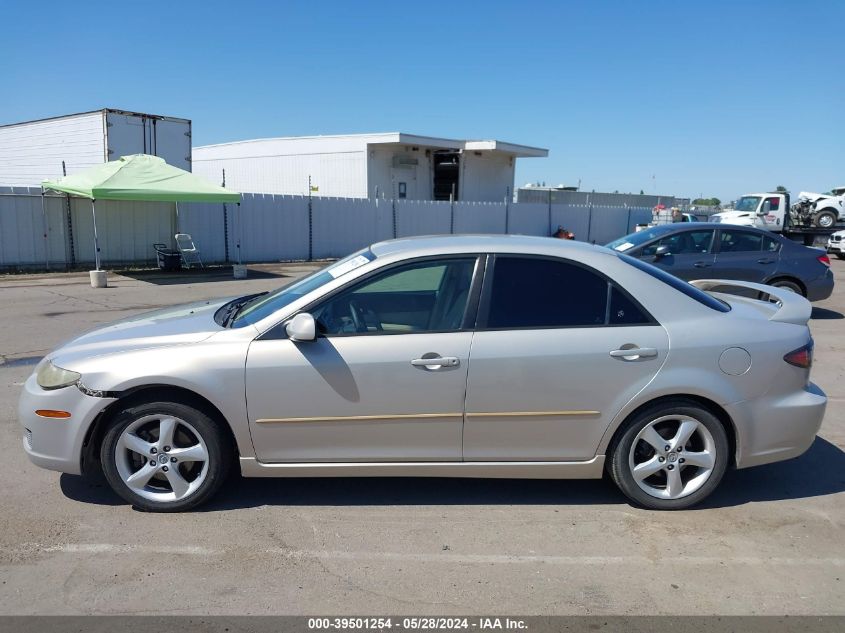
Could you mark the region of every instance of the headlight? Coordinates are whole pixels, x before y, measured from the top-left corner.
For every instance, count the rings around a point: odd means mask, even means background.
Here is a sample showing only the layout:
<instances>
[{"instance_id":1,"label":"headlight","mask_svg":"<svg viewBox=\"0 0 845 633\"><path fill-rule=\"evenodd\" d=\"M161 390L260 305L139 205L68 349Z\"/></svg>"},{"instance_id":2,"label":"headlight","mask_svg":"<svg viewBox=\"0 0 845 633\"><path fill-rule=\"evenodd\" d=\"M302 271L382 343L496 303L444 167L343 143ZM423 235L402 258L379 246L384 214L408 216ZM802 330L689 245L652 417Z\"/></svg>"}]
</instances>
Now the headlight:
<instances>
[{"instance_id":1,"label":"headlight","mask_svg":"<svg viewBox=\"0 0 845 633\"><path fill-rule=\"evenodd\" d=\"M81 374L55 366L52 362L46 362L37 370L37 383L42 389L49 390L56 389L72 385L76 383L81 378Z\"/></svg>"}]
</instances>

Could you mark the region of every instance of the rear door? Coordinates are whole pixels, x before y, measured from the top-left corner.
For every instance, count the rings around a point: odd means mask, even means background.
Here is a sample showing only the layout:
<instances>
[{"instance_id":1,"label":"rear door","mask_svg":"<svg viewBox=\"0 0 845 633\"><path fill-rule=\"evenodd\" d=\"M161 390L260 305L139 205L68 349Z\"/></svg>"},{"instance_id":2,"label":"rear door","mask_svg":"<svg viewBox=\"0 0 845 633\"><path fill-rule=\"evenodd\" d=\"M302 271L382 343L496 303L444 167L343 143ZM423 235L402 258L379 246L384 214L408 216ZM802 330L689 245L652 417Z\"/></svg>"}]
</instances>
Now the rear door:
<instances>
[{"instance_id":1,"label":"rear door","mask_svg":"<svg viewBox=\"0 0 845 633\"><path fill-rule=\"evenodd\" d=\"M699 279L709 276L715 259L712 248L715 229L696 229L678 231L659 240L643 247L638 255L641 259L661 268L667 272L685 280ZM670 254L655 258L655 251L660 246L667 246Z\"/></svg>"},{"instance_id":2,"label":"rear door","mask_svg":"<svg viewBox=\"0 0 845 633\"><path fill-rule=\"evenodd\" d=\"M574 261L560 258L501 255L494 258L492 273L485 276L478 326L472 342L471 361L468 375L463 442L464 461L582 461L592 459L602 436L616 412L654 377L667 355L669 344L667 333L627 292L594 270ZM630 356L619 350L631 350Z\"/></svg>"},{"instance_id":3,"label":"rear door","mask_svg":"<svg viewBox=\"0 0 845 633\"><path fill-rule=\"evenodd\" d=\"M773 275L778 267L780 243L760 231L751 231L739 228L728 228L724 227L719 229L717 240L717 252L715 256L714 277L762 283Z\"/></svg>"}]
</instances>

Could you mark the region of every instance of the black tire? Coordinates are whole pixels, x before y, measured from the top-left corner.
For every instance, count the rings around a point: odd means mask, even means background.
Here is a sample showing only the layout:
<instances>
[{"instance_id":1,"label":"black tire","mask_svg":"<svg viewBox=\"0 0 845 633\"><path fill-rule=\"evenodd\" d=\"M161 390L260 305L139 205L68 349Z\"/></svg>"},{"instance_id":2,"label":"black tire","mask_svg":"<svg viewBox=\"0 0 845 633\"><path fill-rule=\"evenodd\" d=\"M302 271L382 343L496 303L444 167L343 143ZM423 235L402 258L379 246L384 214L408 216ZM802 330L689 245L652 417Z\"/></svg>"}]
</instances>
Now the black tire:
<instances>
[{"instance_id":1,"label":"black tire","mask_svg":"<svg viewBox=\"0 0 845 633\"><path fill-rule=\"evenodd\" d=\"M665 401L649 407L636 414L623 424L618 431L610 448L610 460L608 469L612 478L621 491L635 504L645 508L659 510L679 510L688 508L699 503L712 493L719 484L730 460L728 438L724 427L717 417L710 411L694 401L679 398L671 401ZM715 460L708 478L699 488L687 495L673 499L662 499L648 493L640 487L631 471L629 460L634 443L639 433L657 419L676 415L692 418L704 426L711 436L714 443ZM679 465L678 472L684 472ZM684 455L681 451L676 455Z\"/></svg>"},{"instance_id":2,"label":"black tire","mask_svg":"<svg viewBox=\"0 0 845 633\"><path fill-rule=\"evenodd\" d=\"M845 253L839 252L837 254L836 252L836 257L841 260L845 260Z\"/></svg>"},{"instance_id":3,"label":"black tire","mask_svg":"<svg viewBox=\"0 0 845 633\"><path fill-rule=\"evenodd\" d=\"M813 223L816 227L825 228L830 228L836 225L838 218L837 213L829 210L824 210L817 213L813 216Z\"/></svg>"},{"instance_id":4,"label":"black tire","mask_svg":"<svg viewBox=\"0 0 845 633\"><path fill-rule=\"evenodd\" d=\"M785 279L779 279L772 281L769 285L777 288L781 288L789 290L801 296L805 296L803 288L796 282L791 280Z\"/></svg>"},{"instance_id":5,"label":"black tire","mask_svg":"<svg viewBox=\"0 0 845 633\"><path fill-rule=\"evenodd\" d=\"M151 512L175 512L189 510L205 502L215 494L228 476L232 463L233 449L229 435L222 430L218 423L198 408L179 402L160 401L129 404L113 416L100 447L100 459L104 475L112 489L120 496L138 509ZM132 425L148 417L173 417L188 424L177 425L177 434L194 439L185 444L190 444L198 437L198 442L203 442L207 458L204 462L185 462L175 468L201 468L203 479L192 492L180 499L161 501L147 498L136 492L125 482L118 465L118 445L125 430ZM158 473L150 481L161 481L162 486L168 486L164 473ZM176 437L172 450L177 450ZM171 464L161 468L167 471ZM126 455L135 455L131 450ZM191 476L186 470L184 475Z\"/></svg>"}]
</instances>

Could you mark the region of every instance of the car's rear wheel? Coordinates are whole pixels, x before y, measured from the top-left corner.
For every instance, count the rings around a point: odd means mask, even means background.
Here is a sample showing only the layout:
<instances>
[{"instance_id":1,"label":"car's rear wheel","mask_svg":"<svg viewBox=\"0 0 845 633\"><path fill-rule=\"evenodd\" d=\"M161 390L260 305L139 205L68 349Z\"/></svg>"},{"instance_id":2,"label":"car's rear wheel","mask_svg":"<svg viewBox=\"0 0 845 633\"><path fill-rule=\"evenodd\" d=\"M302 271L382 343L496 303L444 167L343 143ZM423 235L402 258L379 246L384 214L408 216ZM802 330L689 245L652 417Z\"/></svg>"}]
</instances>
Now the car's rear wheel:
<instances>
[{"instance_id":1,"label":"car's rear wheel","mask_svg":"<svg viewBox=\"0 0 845 633\"><path fill-rule=\"evenodd\" d=\"M692 401L680 399L662 403L641 412L628 421L620 431L611 453L610 472L616 484L629 499L646 508L669 510L688 508L702 501L717 487L726 469L729 459L729 441L723 425L709 410Z\"/></svg>"},{"instance_id":2,"label":"car's rear wheel","mask_svg":"<svg viewBox=\"0 0 845 633\"><path fill-rule=\"evenodd\" d=\"M813 219L813 222L815 226L823 228L829 228L835 225L837 221L837 214L831 211L825 210L816 214Z\"/></svg>"},{"instance_id":3,"label":"car's rear wheel","mask_svg":"<svg viewBox=\"0 0 845 633\"><path fill-rule=\"evenodd\" d=\"M206 413L186 404L171 402L152 402L128 406L115 415L101 445L100 457L105 477L115 492L136 507L147 511L170 512L190 509L204 502L216 492L228 473L232 453L228 438Z\"/></svg>"},{"instance_id":4,"label":"car's rear wheel","mask_svg":"<svg viewBox=\"0 0 845 633\"><path fill-rule=\"evenodd\" d=\"M781 288L795 293L803 296L804 294L802 287L796 282L786 279L779 279L770 283L770 285L777 288Z\"/></svg>"}]
</instances>

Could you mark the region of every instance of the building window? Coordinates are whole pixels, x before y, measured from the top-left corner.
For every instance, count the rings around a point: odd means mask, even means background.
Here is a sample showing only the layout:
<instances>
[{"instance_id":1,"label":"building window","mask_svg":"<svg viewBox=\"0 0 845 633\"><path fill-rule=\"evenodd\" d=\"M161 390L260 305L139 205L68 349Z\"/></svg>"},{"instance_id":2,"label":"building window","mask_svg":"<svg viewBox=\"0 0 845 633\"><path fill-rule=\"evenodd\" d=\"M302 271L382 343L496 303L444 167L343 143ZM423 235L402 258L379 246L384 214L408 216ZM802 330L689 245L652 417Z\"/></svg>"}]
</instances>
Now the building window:
<instances>
[{"instance_id":1,"label":"building window","mask_svg":"<svg viewBox=\"0 0 845 633\"><path fill-rule=\"evenodd\" d=\"M403 199L407 198L407 182L398 182L398 198Z\"/></svg>"}]
</instances>

